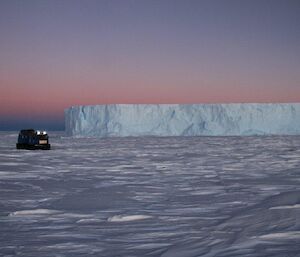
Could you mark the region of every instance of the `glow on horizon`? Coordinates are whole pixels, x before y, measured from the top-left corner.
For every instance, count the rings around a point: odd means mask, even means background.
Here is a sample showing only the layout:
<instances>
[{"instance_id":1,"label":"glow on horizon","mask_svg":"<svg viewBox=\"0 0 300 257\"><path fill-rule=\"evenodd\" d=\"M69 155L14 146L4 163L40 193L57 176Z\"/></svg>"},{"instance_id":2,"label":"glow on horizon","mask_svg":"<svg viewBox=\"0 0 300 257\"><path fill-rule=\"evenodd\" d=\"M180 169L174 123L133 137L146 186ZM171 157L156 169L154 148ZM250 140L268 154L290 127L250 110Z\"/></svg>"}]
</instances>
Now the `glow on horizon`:
<instances>
[{"instance_id":1,"label":"glow on horizon","mask_svg":"<svg viewBox=\"0 0 300 257\"><path fill-rule=\"evenodd\" d=\"M300 102L300 36L298 31L300 22L300 4L294 0L280 1L254 0L244 1L242 5L236 0L220 1L133 1L104 0L100 1L28 1L2 0L0 4L0 117L17 117L24 116L36 119L45 115L62 122L64 109L74 105L108 104L117 103L229 103L252 102Z\"/></svg>"}]
</instances>

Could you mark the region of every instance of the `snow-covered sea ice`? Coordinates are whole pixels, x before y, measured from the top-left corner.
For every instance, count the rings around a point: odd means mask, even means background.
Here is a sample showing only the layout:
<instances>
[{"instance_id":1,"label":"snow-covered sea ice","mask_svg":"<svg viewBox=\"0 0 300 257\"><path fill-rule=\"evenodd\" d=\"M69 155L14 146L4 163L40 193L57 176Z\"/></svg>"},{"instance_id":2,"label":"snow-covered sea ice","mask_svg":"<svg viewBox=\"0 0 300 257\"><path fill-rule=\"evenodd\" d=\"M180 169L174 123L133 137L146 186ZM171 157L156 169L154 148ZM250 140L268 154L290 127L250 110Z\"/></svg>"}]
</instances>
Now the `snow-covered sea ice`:
<instances>
[{"instance_id":1,"label":"snow-covered sea ice","mask_svg":"<svg viewBox=\"0 0 300 257\"><path fill-rule=\"evenodd\" d=\"M17 132L0 132L0 256L76 256L162 256L166 257L219 256L225 257L242 256L300 256L300 193L299 189L300 177L300 136L203 137L123 137L101 138L68 138L61 132L49 132L52 147L51 151L28 151L15 149Z\"/></svg>"}]
</instances>

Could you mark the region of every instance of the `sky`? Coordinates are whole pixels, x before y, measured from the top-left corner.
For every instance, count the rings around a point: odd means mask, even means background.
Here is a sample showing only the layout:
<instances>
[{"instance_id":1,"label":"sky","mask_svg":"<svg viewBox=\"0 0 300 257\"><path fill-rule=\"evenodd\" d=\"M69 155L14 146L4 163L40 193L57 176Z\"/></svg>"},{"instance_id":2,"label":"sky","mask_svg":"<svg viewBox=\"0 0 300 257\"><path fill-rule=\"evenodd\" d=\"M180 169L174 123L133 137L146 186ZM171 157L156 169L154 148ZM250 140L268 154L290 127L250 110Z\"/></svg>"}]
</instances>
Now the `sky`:
<instances>
[{"instance_id":1,"label":"sky","mask_svg":"<svg viewBox=\"0 0 300 257\"><path fill-rule=\"evenodd\" d=\"M57 130L64 129L64 109L76 105L110 104L117 103L197 103L300 102L300 0L121 0L88 0L84 1L70 0L0 0L0 130L13 130L30 127Z\"/></svg>"}]
</instances>

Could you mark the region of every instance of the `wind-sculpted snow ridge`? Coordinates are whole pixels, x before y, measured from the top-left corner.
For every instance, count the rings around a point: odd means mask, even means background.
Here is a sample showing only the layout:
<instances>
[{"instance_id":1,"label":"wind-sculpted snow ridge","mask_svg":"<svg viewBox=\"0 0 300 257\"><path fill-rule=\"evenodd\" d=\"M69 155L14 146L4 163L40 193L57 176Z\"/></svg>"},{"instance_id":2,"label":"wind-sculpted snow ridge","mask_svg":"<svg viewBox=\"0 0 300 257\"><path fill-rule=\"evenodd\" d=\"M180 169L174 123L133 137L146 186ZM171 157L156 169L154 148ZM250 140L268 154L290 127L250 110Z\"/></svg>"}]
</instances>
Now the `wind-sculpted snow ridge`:
<instances>
[{"instance_id":1,"label":"wind-sculpted snow ridge","mask_svg":"<svg viewBox=\"0 0 300 257\"><path fill-rule=\"evenodd\" d=\"M120 137L127 136L198 136L202 135L211 136L244 135L300 135L300 103L278 104L256 104L251 104L143 104L119 104L105 105L83 106L75 106L65 110L65 123L66 131L69 136L81 136L104 137L116 136Z\"/></svg>"}]
</instances>

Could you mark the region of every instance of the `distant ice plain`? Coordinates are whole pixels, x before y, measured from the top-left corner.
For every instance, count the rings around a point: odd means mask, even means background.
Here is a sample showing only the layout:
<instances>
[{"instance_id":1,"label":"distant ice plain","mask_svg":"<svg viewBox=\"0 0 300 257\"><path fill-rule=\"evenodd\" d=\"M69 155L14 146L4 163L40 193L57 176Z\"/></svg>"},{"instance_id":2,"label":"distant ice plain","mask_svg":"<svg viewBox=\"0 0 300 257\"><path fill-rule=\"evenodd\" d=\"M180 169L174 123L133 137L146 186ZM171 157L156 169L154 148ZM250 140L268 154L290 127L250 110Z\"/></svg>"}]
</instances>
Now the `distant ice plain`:
<instances>
[{"instance_id":1,"label":"distant ice plain","mask_svg":"<svg viewBox=\"0 0 300 257\"><path fill-rule=\"evenodd\" d=\"M17 132L0 132L0 256L105 256L109 257L124 256L152 256L175 257L212 256L232 257L237 256L300 256L300 136L204 137L135 137L113 138L70 138L59 132L49 132L52 147L51 151L28 151L15 149Z\"/></svg>"}]
</instances>

